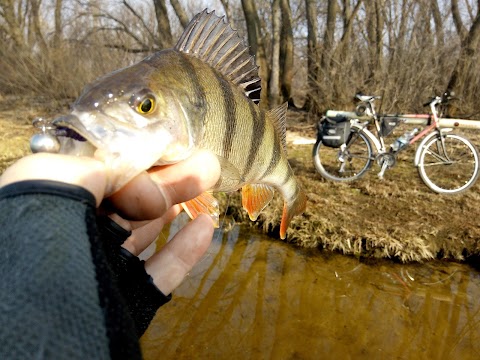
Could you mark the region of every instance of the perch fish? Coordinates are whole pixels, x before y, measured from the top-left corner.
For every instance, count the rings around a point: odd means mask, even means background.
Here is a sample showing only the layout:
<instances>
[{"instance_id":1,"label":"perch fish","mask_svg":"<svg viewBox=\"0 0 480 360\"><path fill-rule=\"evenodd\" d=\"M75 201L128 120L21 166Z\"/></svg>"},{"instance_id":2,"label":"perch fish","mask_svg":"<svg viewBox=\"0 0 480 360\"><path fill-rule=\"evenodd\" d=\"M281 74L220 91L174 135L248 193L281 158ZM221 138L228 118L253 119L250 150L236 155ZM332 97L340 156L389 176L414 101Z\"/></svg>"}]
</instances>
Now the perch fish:
<instances>
[{"instance_id":1,"label":"perch fish","mask_svg":"<svg viewBox=\"0 0 480 360\"><path fill-rule=\"evenodd\" d=\"M216 185L206 193L182 205L192 219L200 213L208 213L218 222L218 203L213 196L213 192L229 192L242 188L242 203L252 220L256 220L259 214L270 201L276 188L285 199L279 236L284 239L291 219L305 210L306 197L295 177L286 157L286 103L269 111L263 111L250 97L260 91L260 81L254 60L240 36L220 17L205 10L195 16L186 28L174 48L157 52L137 63L104 76L87 85L73 105L70 113L55 119L53 123L60 133L61 153L92 156L104 162L108 170L108 193L113 193L141 172L152 167L175 163L189 157L195 149L209 149L217 155L221 166L221 176Z\"/></svg>"}]
</instances>

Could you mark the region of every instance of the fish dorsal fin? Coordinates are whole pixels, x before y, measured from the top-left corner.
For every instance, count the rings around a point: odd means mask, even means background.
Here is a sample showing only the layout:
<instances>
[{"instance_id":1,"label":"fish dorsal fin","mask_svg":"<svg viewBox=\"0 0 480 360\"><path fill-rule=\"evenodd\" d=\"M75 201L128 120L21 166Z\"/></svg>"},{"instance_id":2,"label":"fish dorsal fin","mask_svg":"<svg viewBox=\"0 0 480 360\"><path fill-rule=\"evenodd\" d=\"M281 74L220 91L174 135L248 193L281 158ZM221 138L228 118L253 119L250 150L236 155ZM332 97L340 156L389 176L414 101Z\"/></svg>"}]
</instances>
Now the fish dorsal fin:
<instances>
[{"instance_id":1,"label":"fish dorsal fin","mask_svg":"<svg viewBox=\"0 0 480 360\"><path fill-rule=\"evenodd\" d=\"M228 24L224 22L224 17L220 17L216 16L214 11L208 13L206 9L194 17L187 26L174 48L176 50L198 58L207 63L216 69L236 85L240 86L244 91L246 95L257 103L261 99L254 99L249 95L258 94L260 93L261 82L258 73L258 67L255 63L254 57L249 54L249 49L236 30L235 30Z\"/></svg>"},{"instance_id":2,"label":"fish dorsal fin","mask_svg":"<svg viewBox=\"0 0 480 360\"><path fill-rule=\"evenodd\" d=\"M286 151L286 123L288 103L286 102L268 111L269 116L273 123L276 131L281 141L283 149Z\"/></svg>"}]
</instances>

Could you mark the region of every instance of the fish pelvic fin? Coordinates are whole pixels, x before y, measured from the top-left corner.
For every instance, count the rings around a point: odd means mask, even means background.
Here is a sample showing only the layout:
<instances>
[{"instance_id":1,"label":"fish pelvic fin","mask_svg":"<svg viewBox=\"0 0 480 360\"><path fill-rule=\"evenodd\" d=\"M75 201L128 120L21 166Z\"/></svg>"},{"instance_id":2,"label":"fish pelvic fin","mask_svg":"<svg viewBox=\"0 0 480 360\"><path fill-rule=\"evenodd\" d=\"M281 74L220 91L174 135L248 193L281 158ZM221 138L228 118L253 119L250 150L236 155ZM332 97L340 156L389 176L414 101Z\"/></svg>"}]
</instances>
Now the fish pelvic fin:
<instances>
[{"instance_id":1,"label":"fish pelvic fin","mask_svg":"<svg viewBox=\"0 0 480 360\"><path fill-rule=\"evenodd\" d=\"M272 200L274 193L274 189L270 186L263 184L248 184L242 187L242 204L243 208L247 211L251 220L253 221L257 220L259 214L268 204Z\"/></svg>"},{"instance_id":2,"label":"fish pelvic fin","mask_svg":"<svg viewBox=\"0 0 480 360\"><path fill-rule=\"evenodd\" d=\"M197 197L181 204L186 213L188 214L191 219L194 219L201 214L205 214L211 217L215 227L218 228L219 226L219 205L217 199L209 192L205 192Z\"/></svg>"},{"instance_id":3,"label":"fish pelvic fin","mask_svg":"<svg viewBox=\"0 0 480 360\"><path fill-rule=\"evenodd\" d=\"M240 36L237 31L224 21L224 17L220 17L216 16L214 11L208 13L206 9L194 17L187 26L174 48L176 50L197 58L207 63L236 85L242 88L247 96L253 101L258 103L259 99L254 98L255 94L259 94L261 89L261 81L258 74L258 67L255 63L254 57L250 55L249 48Z\"/></svg>"},{"instance_id":4,"label":"fish pelvic fin","mask_svg":"<svg viewBox=\"0 0 480 360\"><path fill-rule=\"evenodd\" d=\"M286 102L268 111L267 113L273 124L276 132L280 139L283 149L286 153L287 146L286 145L286 122L287 116L288 102Z\"/></svg>"},{"instance_id":5,"label":"fish pelvic fin","mask_svg":"<svg viewBox=\"0 0 480 360\"><path fill-rule=\"evenodd\" d=\"M291 221L294 216L302 214L306 208L307 198L303 190L299 188L296 196L293 201L289 202L284 202L283 212L282 217L280 228L280 236L282 240L286 238L286 233L288 228Z\"/></svg>"}]
</instances>

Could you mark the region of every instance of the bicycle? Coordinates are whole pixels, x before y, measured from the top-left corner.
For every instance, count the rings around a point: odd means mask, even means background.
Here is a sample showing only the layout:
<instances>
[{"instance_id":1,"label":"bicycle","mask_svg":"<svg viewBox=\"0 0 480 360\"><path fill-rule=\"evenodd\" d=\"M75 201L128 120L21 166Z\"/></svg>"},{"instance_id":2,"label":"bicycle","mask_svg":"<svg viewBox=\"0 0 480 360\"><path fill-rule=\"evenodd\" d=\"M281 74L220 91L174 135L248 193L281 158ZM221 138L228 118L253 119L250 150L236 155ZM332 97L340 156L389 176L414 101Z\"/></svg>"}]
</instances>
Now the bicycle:
<instances>
[{"instance_id":1,"label":"bicycle","mask_svg":"<svg viewBox=\"0 0 480 360\"><path fill-rule=\"evenodd\" d=\"M431 114L378 115L373 102L381 97L356 94L356 98L361 102L356 109L354 117L337 116L331 117L328 111L319 123L317 140L313 148L313 161L316 169L324 178L334 181L353 181L363 177L375 161L380 167L379 178L383 178L385 171L395 166L398 154L410 145L423 138L415 152L414 163L423 182L433 191L442 194L457 194L469 188L476 182L479 175L479 153L475 146L465 137L451 133L452 128L440 128L438 108L446 106L451 98L447 93L440 97L436 96L423 106L430 106ZM413 131L403 135L387 148L385 138L399 125L405 122L427 125L417 134ZM376 134L369 130L370 125L374 126Z\"/></svg>"}]
</instances>

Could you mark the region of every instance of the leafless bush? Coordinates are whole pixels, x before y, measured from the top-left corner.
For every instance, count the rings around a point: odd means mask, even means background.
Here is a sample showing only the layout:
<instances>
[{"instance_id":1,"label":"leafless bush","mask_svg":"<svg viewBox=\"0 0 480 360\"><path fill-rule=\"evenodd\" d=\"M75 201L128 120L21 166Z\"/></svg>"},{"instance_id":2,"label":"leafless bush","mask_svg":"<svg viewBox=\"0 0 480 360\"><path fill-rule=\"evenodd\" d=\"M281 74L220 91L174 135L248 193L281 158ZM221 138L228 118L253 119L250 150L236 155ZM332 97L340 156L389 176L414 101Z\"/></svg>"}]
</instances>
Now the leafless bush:
<instances>
[{"instance_id":1,"label":"leafless bush","mask_svg":"<svg viewBox=\"0 0 480 360\"><path fill-rule=\"evenodd\" d=\"M46 51L12 51L4 44L0 44L0 66L2 70L0 74L0 84L1 92L5 94L32 95L44 96L53 99L75 98L84 85L100 75L125 65L128 61L122 51L112 49L108 49L97 44L86 45L80 44L64 43L60 48L50 48Z\"/></svg>"}]
</instances>

